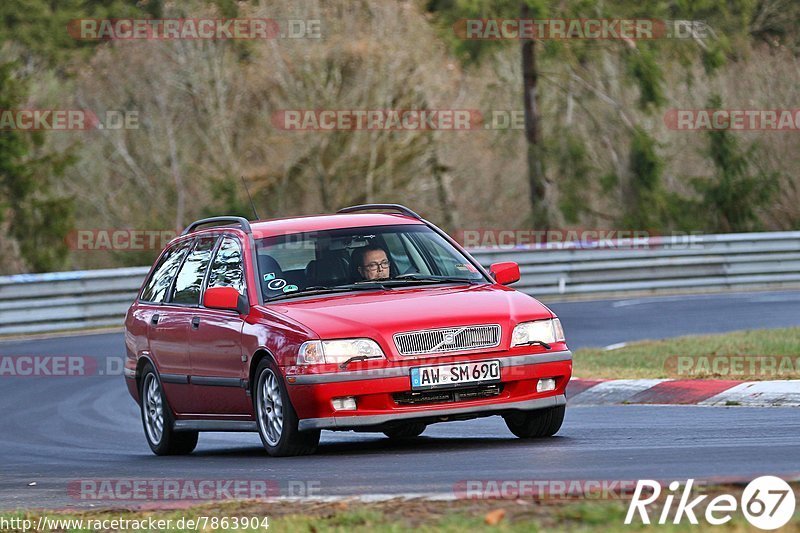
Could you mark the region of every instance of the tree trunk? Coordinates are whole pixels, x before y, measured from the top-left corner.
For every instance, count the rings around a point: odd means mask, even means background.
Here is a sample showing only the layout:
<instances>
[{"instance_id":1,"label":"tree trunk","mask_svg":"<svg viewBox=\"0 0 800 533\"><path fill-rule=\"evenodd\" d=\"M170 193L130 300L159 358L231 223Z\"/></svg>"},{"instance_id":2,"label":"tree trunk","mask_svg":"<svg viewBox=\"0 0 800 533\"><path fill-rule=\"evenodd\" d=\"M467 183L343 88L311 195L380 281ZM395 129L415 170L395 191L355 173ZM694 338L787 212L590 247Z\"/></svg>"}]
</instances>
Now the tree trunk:
<instances>
[{"instance_id":1,"label":"tree trunk","mask_svg":"<svg viewBox=\"0 0 800 533\"><path fill-rule=\"evenodd\" d=\"M525 132L527 148L528 180L530 189L531 221L536 229L547 229L552 221L546 192L547 188L544 161L544 151L542 145L541 120L538 102L538 73L536 59L535 41L531 39L521 40L521 50L525 123ZM521 3L520 19L531 19L529 9L526 3Z\"/></svg>"},{"instance_id":2,"label":"tree trunk","mask_svg":"<svg viewBox=\"0 0 800 533\"><path fill-rule=\"evenodd\" d=\"M439 159L436 146L431 138L431 150L428 162L434 179L441 216L441 220L447 231L455 231L458 224L458 219L447 178L448 167L442 164Z\"/></svg>"}]
</instances>

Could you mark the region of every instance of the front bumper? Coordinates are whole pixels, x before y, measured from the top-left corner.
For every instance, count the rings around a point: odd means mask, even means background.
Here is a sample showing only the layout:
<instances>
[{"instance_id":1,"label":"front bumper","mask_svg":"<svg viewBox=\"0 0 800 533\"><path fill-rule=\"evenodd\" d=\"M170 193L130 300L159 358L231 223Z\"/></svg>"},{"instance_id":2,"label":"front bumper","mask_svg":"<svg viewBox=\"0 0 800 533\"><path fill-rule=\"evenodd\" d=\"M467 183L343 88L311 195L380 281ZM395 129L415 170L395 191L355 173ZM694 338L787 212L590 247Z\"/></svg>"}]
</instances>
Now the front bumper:
<instances>
[{"instance_id":1,"label":"front bumper","mask_svg":"<svg viewBox=\"0 0 800 533\"><path fill-rule=\"evenodd\" d=\"M418 421L430 423L467 419L505 413L511 411L528 411L553 407L566 404L566 398L564 394L516 402L490 403L472 406L453 408L430 409L424 412L403 412L379 415L344 416L304 419L299 421L298 426L299 430L326 429L338 429L343 430L387 426L393 423L412 421Z\"/></svg>"},{"instance_id":2,"label":"front bumper","mask_svg":"<svg viewBox=\"0 0 800 533\"><path fill-rule=\"evenodd\" d=\"M395 366L377 369L319 374L293 375L289 382L289 393L299 419L299 430L324 429L371 429L376 430L413 420L428 423L488 416L513 411L526 411L558 406L566 403L565 390L572 373L572 354L568 349L564 351L497 357L487 354L480 359L470 358L469 361L498 359L501 365L500 392L492 396L458 401L444 401L410 405L397 402L396 395L411 391L409 374L411 366ZM355 397L357 410L334 410L332 398ZM537 392L537 381L544 378L555 378L556 390ZM421 362L416 367L437 363Z\"/></svg>"}]
</instances>

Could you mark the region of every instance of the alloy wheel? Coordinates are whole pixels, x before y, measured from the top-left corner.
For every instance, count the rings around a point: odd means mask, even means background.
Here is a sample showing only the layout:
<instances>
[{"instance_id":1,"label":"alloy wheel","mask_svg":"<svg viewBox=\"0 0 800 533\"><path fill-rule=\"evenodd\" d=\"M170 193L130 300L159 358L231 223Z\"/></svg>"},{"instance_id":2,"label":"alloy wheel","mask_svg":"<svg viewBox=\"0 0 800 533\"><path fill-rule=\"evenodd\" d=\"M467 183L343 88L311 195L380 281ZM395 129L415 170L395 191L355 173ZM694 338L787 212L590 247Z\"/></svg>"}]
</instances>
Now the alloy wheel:
<instances>
[{"instance_id":1,"label":"alloy wheel","mask_svg":"<svg viewBox=\"0 0 800 533\"><path fill-rule=\"evenodd\" d=\"M145 426L147 430L148 436L152 442L156 444L160 443L162 437L164 425L163 405L161 392L159 383L154 374L151 373L146 376L143 389L144 393L144 403L143 408L145 419Z\"/></svg>"},{"instance_id":2,"label":"alloy wheel","mask_svg":"<svg viewBox=\"0 0 800 533\"><path fill-rule=\"evenodd\" d=\"M282 434L284 418L283 413L283 405L280 388L277 376L269 369L265 369L260 378L259 383L258 414L260 423L260 427L267 442L272 446L277 446Z\"/></svg>"}]
</instances>

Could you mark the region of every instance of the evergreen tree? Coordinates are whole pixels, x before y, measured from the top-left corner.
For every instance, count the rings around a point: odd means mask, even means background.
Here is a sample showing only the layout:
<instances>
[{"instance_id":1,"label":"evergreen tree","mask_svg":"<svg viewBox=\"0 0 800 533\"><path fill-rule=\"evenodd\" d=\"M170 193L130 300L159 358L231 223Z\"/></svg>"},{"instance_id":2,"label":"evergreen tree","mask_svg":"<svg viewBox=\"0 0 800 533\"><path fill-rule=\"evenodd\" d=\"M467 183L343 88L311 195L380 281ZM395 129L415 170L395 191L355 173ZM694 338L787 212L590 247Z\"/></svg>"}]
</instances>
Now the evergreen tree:
<instances>
[{"instance_id":1,"label":"evergreen tree","mask_svg":"<svg viewBox=\"0 0 800 533\"><path fill-rule=\"evenodd\" d=\"M8 237L16 242L22 258L30 270L38 272L53 270L62 266L67 251L66 236L72 228L73 212L71 200L57 196L52 191L52 180L57 178L70 162L69 158L37 156L36 151L43 143L43 132L38 131L30 132L12 129L0 130L0 221L9 231ZM16 76L17 64L9 62L0 65L0 111L11 112L21 107L26 98L25 82Z\"/></svg>"}]
</instances>

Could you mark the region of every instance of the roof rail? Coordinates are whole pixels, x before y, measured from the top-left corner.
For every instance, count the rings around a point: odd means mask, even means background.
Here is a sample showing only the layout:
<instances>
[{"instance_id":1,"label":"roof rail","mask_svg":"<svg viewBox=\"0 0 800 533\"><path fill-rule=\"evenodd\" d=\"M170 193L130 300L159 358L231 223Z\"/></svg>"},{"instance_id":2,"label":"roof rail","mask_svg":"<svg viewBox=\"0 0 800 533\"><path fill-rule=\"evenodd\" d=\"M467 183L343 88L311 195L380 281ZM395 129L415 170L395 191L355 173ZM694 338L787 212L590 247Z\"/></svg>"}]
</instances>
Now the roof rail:
<instances>
[{"instance_id":1,"label":"roof rail","mask_svg":"<svg viewBox=\"0 0 800 533\"><path fill-rule=\"evenodd\" d=\"M337 213L351 213L370 210L390 210L397 211L403 214L417 219L422 220L421 216L412 210L400 204L364 204L362 205L357 205L343 208L337 211Z\"/></svg>"},{"instance_id":2,"label":"roof rail","mask_svg":"<svg viewBox=\"0 0 800 533\"><path fill-rule=\"evenodd\" d=\"M222 225L222 223L229 224L234 223L238 224L243 231L248 234L252 232L250 225L248 220L242 217L232 216L221 216L219 217L214 217L202 219L193 222L183 230L181 235L185 235L192 232L199 226L207 224L217 224Z\"/></svg>"}]
</instances>

